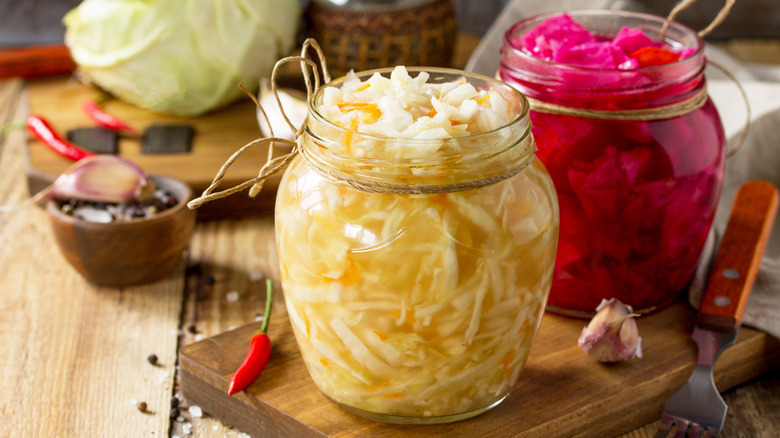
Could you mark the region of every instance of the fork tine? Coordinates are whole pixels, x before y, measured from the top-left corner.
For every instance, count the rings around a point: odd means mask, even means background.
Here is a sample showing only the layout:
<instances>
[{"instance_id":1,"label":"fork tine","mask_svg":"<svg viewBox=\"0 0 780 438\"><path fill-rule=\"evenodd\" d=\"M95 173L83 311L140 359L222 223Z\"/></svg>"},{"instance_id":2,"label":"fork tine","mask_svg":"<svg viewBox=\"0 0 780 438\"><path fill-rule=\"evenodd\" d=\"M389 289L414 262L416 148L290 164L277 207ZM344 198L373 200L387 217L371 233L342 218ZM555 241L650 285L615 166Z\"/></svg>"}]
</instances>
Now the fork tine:
<instances>
[{"instance_id":1,"label":"fork tine","mask_svg":"<svg viewBox=\"0 0 780 438\"><path fill-rule=\"evenodd\" d=\"M710 427L704 427L697 423L677 417L673 417L668 415L664 415L654 438L716 438L719 433Z\"/></svg>"},{"instance_id":2,"label":"fork tine","mask_svg":"<svg viewBox=\"0 0 780 438\"><path fill-rule=\"evenodd\" d=\"M673 426L676 426L675 432L672 438L683 438L687 436L688 428L689 423L685 421L681 421L677 420L675 425Z\"/></svg>"}]
</instances>

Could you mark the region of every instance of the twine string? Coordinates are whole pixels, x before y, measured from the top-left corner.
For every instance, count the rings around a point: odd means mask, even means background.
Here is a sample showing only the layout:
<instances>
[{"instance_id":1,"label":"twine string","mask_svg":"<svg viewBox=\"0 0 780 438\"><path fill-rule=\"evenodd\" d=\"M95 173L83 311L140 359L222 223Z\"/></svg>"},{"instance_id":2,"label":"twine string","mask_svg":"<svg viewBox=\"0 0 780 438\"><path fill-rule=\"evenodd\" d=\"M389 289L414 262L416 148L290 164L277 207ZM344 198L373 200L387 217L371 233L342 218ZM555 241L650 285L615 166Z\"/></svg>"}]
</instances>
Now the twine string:
<instances>
[{"instance_id":1,"label":"twine string","mask_svg":"<svg viewBox=\"0 0 780 438\"><path fill-rule=\"evenodd\" d=\"M706 36L722 23L728 15L736 0L726 0L723 7L721 8L716 16L710 24L698 32L698 36L702 37ZM674 20L678 14L696 2L698 0L683 0L672 9L666 18L666 20L661 30L661 39L664 36L670 22L674 21Z\"/></svg>"},{"instance_id":2,"label":"twine string","mask_svg":"<svg viewBox=\"0 0 780 438\"><path fill-rule=\"evenodd\" d=\"M304 43L300 56L291 56L280 59L273 68L271 78L271 87L283 118L294 133L295 141L274 137L271 129L271 137L255 139L232 154L219 170L209 187L204 190L201 196L192 200L187 204L190 209L195 209L207 202L228 196L248 188L250 197L254 197L261 191L263 183L269 178L282 171L300 154L317 173L333 182L346 185L369 193L388 193L421 194L444 193L468 190L494 184L517 174L532 161L533 155L521 164L502 174L476 180L450 184L418 185L378 182L348 175L325 167L309 154L298 144L305 128L306 119L299 128L293 125L285 111L278 94L277 75L281 66L290 62L299 62L306 87L307 101L321 85L320 74L326 83L331 80L323 53L316 41L308 38ZM268 158L256 177L224 190L215 192L230 167L242 154L253 147L267 144L269 148ZM273 159L274 143L282 143L292 147L291 151ZM310 56L311 49L315 52L320 61L318 65ZM270 122L265 111L260 109L269 127ZM262 109L256 98L250 94L254 103Z\"/></svg>"},{"instance_id":3,"label":"twine string","mask_svg":"<svg viewBox=\"0 0 780 438\"><path fill-rule=\"evenodd\" d=\"M455 183L445 183L425 185L421 185L372 181L362 178L350 176L336 170L323 166L314 158L309 156L310 152L301 147L300 153L306 160L308 165L321 176L325 178L364 192L387 194L436 194L458 192L480 188L492 185L516 175L531 163L535 157L534 153L519 165L515 166L509 170L500 174L475 180L471 180Z\"/></svg>"},{"instance_id":4,"label":"twine string","mask_svg":"<svg viewBox=\"0 0 780 438\"><path fill-rule=\"evenodd\" d=\"M658 120L684 115L700 108L707 102L708 97L706 87L702 87L700 91L687 99L667 105L650 108L630 110L600 110L581 108L576 108L545 102L532 98L528 98L532 110L540 112L587 118L607 120L641 121Z\"/></svg>"},{"instance_id":5,"label":"twine string","mask_svg":"<svg viewBox=\"0 0 780 438\"><path fill-rule=\"evenodd\" d=\"M746 115L743 129L741 131L740 135L735 142L735 143L727 152L726 157L729 158L736 154L744 144L748 134L752 117L752 112L746 91L738 79L729 71L723 66L713 61L709 61L709 64L718 69L727 76L726 77L734 83L738 89L745 105Z\"/></svg>"},{"instance_id":6,"label":"twine string","mask_svg":"<svg viewBox=\"0 0 780 438\"><path fill-rule=\"evenodd\" d=\"M297 142L274 136L273 128L266 113L256 98L252 93L247 93L255 104L260 110L269 128L270 137L259 138L252 141L235 151L221 167L210 185L204 190L200 196L188 202L188 208L195 209L208 202L225 197L249 188L249 196L254 197L260 192L265 181L274 175L284 170L298 154ZM320 67L325 77L326 82L331 80L325 62L325 58L316 40L309 38L304 42L302 51L300 56L290 56L283 58L276 62L272 71L271 80L272 89L276 102L285 121L294 133L296 140L300 137L306 124L305 119L300 127L296 127L286 114L280 98L277 83L278 71L282 65L292 62L299 62L306 85L307 99L321 86L318 65L308 56L309 49L313 49L321 61ZM225 175L234 162L245 152L253 147L268 144L268 154L266 162L259 171L257 176L232 187L216 192ZM281 143L292 147L291 151L286 154L273 158L276 143ZM314 83L312 86L312 76L314 76Z\"/></svg>"}]
</instances>

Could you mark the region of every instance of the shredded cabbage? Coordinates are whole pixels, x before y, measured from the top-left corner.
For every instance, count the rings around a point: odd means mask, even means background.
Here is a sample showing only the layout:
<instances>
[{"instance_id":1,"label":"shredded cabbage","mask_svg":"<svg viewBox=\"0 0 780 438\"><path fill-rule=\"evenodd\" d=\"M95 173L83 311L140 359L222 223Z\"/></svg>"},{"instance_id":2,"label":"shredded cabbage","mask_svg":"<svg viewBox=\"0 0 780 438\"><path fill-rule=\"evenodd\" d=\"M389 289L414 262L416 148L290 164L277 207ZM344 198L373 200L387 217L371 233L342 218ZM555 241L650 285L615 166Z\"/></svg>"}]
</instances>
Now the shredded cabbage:
<instances>
[{"instance_id":1,"label":"shredded cabbage","mask_svg":"<svg viewBox=\"0 0 780 438\"><path fill-rule=\"evenodd\" d=\"M276 211L277 238L286 302L301 352L315 383L327 396L341 404L367 411L403 416L445 416L484 408L509 393L526 359L550 288L557 236L557 210L550 202L554 190L537 160L517 177L476 191L449 193L435 203L427 196L370 194L330 183L311 174L304 161L296 160L286 173L278 195ZM310 193L336 189L349 206L332 205L321 209L299 201ZM336 300L329 298L329 292L337 284L341 292ZM308 179L305 193L298 183ZM349 231L358 227L364 232L359 235ZM514 230L522 222L522 231Z\"/></svg>"}]
</instances>

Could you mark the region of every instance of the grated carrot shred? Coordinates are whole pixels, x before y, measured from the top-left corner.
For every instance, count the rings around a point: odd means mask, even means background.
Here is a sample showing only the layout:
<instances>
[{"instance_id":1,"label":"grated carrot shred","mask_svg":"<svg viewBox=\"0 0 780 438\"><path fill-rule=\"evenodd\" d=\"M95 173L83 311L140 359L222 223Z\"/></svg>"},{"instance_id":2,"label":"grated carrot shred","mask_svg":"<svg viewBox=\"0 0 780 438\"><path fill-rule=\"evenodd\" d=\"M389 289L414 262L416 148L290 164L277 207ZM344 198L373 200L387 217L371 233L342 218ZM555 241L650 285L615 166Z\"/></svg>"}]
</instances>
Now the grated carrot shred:
<instances>
[{"instance_id":1,"label":"grated carrot shred","mask_svg":"<svg viewBox=\"0 0 780 438\"><path fill-rule=\"evenodd\" d=\"M528 320L524 320L521 325L518 331L520 333L526 331L528 324Z\"/></svg>"},{"instance_id":2,"label":"grated carrot shred","mask_svg":"<svg viewBox=\"0 0 780 438\"><path fill-rule=\"evenodd\" d=\"M490 103L490 95L486 93L475 97L471 97L470 100L474 100L475 101L481 106L488 106Z\"/></svg>"},{"instance_id":3,"label":"grated carrot shred","mask_svg":"<svg viewBox=\"0 0 780 438\"><path fill-rule=\"evenodd\" d=\"M388 386L390 385L390 381L383 381L366 387L366 391L373 392Z\"/></svg>"},{"instance_id":4,"label":"grated carrot shred","mask_svg":"<svg viewBox=\"0 0 780 438\"><path fill-rule=\"evenodd\" d=\"M374 331L374 332L381 341L384 341L388 339L388 335L385 334L378 331Z\"/></svg>"},{"instance_id":5,"label":"grated carrot shred","mask_svg":"<svg viewBox=\"0 0 780 438\"><path fill-rule=\"evenodd\" d=\"M350 126L344 136L344 145L346 150L349 151L354 135L358 130L359 122L357 118L352 118L350 122Z\"/></svg>"},{"instance_id":6,"label":"grated carrot shred","mask_svg":"<svg viewBox=\"0 0 780 438\"><path fill-rule=\"evenodd\" d=\"M356 90L358 91L362 91L370 87L372 85L368 82L365 83L357 88Z\"/></svg>"},{"instance_id":7,"label":"grated carrot shred","mask_svg":"<svg viewBox=\"0 0 780 438\"><path fill-rule=\"evenodd\" d=\"M373 103L343 103L338 105L339 110L343 113L347 113L353 111L359 111L364 114L363 123L374 123L381 117L382 113L378 106Z\"/></svg>"},{"instance_id":8,"label":"grated carrot shred","mask_svg":"<svg viewBox=\"0 0 780 438\"><path fill-rule=\"evenodd\" d=\"M516 351L517 350L513 349L502 359L502 363L505 368L509 366L512 362L514 359L516 355Z\"/></svg>"},{"instance_id":9,"label":"grated carrot shred","mask_svg":"<svg viewBox=\"0 0 780 438\"><path fill-rule=\"evenodd\" d=\"M447 194L446 193L443 193L439 194L435 194L429 195L429 200L433 203L441 205L446 207L449 203Z\"/></svg>"},{"instance_id":10,"label":"grated carrot shred","mask_svg":"<svg viewBox=\"0 0 780 438\"><path fill-rule=\"evenodd\" d=\"M406 393L404 392L398 392L396 393L390 393L385 395L384 397L389 399L400 398L406 396Z\"/></svg>"}]
</instances>

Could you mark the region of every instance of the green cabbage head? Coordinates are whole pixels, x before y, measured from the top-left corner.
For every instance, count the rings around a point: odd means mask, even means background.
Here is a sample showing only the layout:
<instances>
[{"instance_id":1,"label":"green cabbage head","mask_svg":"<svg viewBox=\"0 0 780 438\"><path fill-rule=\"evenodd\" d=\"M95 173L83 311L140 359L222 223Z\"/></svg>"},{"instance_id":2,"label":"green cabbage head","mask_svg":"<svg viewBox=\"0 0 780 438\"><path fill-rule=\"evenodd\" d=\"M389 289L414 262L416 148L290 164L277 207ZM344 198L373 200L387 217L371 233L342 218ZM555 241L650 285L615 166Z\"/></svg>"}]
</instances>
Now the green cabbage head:
<instances>
[{"instance_id":1,"label":"green cabbage head","mask_svg":"<svg viewBox=\"0 0 780 438\"><path fill-rule=\"evenodd\" d=\"M275 62L291 51L296 38L301 10L299 0L85 0L62 19L66 28L65 41L78 68L87 80L123 100L142 108L179 116L196 116L224 106L245 94L236 86L240 83L251 89L257 86L261 77L269 76Z\"/></svg>"}]
</instances>

